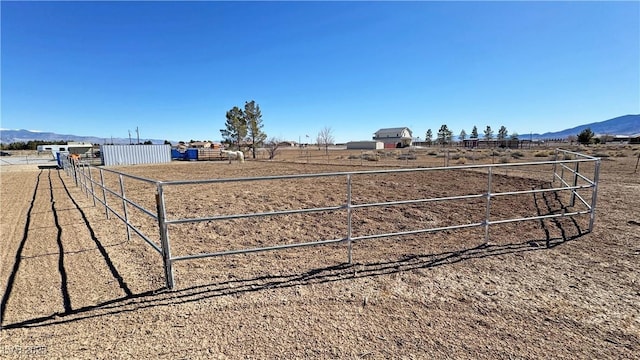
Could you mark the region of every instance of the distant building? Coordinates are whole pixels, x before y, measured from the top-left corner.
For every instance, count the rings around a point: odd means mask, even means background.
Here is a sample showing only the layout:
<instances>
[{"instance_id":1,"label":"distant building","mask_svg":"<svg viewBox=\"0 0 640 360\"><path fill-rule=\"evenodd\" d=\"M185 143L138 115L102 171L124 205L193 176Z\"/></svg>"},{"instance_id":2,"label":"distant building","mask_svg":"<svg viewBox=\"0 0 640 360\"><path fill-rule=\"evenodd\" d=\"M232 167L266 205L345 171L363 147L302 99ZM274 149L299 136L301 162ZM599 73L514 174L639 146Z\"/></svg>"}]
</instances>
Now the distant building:
<instances>
[{"instance_id":1,"label":"distant building","mask_svg":"<svg viewBox=\"0 0 640 360\"><path fill-rule=\"evenodd\" d=\"M408 127L402 127L398 128L385 128L381 129L374 133L373 140L383 142L385 148L401 148L411 146L413 137L412 132Z\"/></svg>"},{"instance_id":2,"label":"distant building","mask_svg":"<svg viewBox=\"0 0 640 360\"><path fill-rule=\"evenodd\" d=\"M629 135L616 135L607 139L606 138L606 142L620 143L625 144L640 144L640 132L639 134Z\"/></svg>"},{"instance_id":3,"label":"distant building","mask_svg":"<svg viewBox=\"0 0 640 360\"><path fill-rule=\"evenodd\" d=\"M283 147L294 147L298 144L296 142L292 141L282 141L278 143L278 146Z\"/></svg>"},{"instance_id":4,"label":"distant building","mask_svg":"<svg viewBox=\"0 0 640 360\"><path fill-rule=\"evenodd\" d=\"M384 143L380 141L352 141L346 143L346 148L350 150L351 149L356 150L371 150L384 149Z\"/></svg>"},{"instance_id":5,"label":"distant building","mask_svg":"<svg viewBox=\"0 0 640 360\"><path fill-rule=\"evenodd\" d=\"M195 141L189 143L189 147L194 148L210 148L212 147L212 143L208 141Z\"/></svg>"}]
</instances>

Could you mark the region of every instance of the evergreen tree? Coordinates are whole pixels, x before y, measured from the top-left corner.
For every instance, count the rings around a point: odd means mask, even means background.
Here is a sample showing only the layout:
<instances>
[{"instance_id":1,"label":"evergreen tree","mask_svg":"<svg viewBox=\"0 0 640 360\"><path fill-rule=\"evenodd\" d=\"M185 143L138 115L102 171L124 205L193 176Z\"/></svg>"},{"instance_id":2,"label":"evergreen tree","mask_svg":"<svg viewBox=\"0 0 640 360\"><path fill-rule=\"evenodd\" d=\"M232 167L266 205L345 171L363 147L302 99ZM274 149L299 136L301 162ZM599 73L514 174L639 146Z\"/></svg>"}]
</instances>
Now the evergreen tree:
<instances>
[{"instance_id":1,"label":"evergreen tree","mask_svg":"<svg viewBox=\"0 0 640 360\"><path fill-rule=\"evenodd\" d=\"M226 112L226 118L225 129L220 130L222 136L228 143L237 145L238 149L240 149L240 142L246 137L247 133L247 124L242 110L235 105L233 108Z\"/></svg>"},{"instance_id":2,"label":"evergreen tree","mask_svg":"<svg viewBox=\"0 0 640 360\"><path fill-rule=\"evenodd\" d=\"M470 138L473 139L478 139L478 130L476 126L473 126L473 127Z\"/></svg>"},{"instance_id":3,"label":"evergreen tree","mask_svg":"<svg viewBox=\"0 0 640 360\"><path fill-rule=\"evenodd\" d=\"M505 139L506 139L508 134L507 130L505 126L501 126L498 132L497 139L499 140L500 144L501 147L505 147Z\"/></svg>"},{"instance_id":4,"label":"evergreen tree","mask_svg":"<svg viewBox=\"0 0 640 360\"><path fill-rule=\"evenodd\" d=\"M447 125L443 124L439 130L438 133L438 142L442 144L443 146L451 141L452 135L452 131L449 130Z\"/></svg>"},{"instance_id":5,"label":"evergreen tree","mask_svg":"<svg viewBox=\"0 0 640 360\"><path fill-rule=\"evenodd\" d=\"M580 144L584 144L586 145L591 143L595 135L591 129L590 128L586 128L578 134L577 139Z\"/></svg>"},{"instance_id":6,"label":"evergreen tree","mask_svg":"<svg viewBox=\"0 0 640 360\"><path fill-rule=\"evenodd\" d=\"M500 140L503 140L507 138L508 132L505 126L501 126L501 128L499 129L497 138Z\"/></svg>"},{"instance_id":7,"label":"evergreen tree","mask_svg":"<svg viewBox=\"0 0 640 360\"><path fill-rule=\"evenodd\" d=\"M464 142L464 139L465 141L467 135L464 129L462 129L459 135L459 137L460 141Z\"/></svg>"},{"instance_id":8,"label":"evergreen tree","mask_svg":"<svg viewBox=\"0 0 640 360\"><path fill-rule=\"evenodd\" d=\"M245 102L244 118L247 126L248 131L248 135L252 142L252 153L254 160L256 157L256 147L262 145L267 138L267 134L262 131L262 127L263 128L261 111L259 105L258 106L253 99L249 102Z\"/></svg>"},{"instance_id":9,"label":"evergreen tree","mask_svg":"<svg viewBox=\"0 0 640 360\"><path fill-rule=\"evenodd\" d=\"M485 140L489 141L490 140L493 138L493 131L490 126L487 125L487 126L484 132L484 136Z\"/></svg>"}]
</instances>

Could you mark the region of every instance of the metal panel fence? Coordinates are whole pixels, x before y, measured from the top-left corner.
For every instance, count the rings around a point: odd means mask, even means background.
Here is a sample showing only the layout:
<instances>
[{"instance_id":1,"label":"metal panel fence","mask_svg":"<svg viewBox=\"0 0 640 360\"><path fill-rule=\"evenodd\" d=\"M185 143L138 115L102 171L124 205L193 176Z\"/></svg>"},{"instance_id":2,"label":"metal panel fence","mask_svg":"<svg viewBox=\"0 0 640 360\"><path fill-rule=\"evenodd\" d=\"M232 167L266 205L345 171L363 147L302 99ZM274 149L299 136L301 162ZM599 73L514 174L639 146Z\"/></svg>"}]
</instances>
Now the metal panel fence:
<instances>
[{"instance_id":1,"label":"metal panel fence","mask_svg":"<svg viewBox=\"0 0 640 360\"><path fill-rule=\"evenodd\" d=\"M164 145L101 145L100 148L103 165L107 166L118 165L151 164L156 163L167 163L171 161L171 146L166 144Z\"/></svg>"},{"instance_id":2,"label":"metal panel fence","mask_svg":"<svg viewBox=\"0 0 640 360\"><path fill-rule=\"evenodd\" d=\"M175 262L202 258L340 243L346 244L347 262L352 264L352 246L354 242L427 233L440 231L478 227L484 229L484 241L489 242L490 226L502 224L589 214L588 232L593 230L601 159L557 148L554 161L550 161L423 168L374 170L254 177L196 180L159 181L100 167L72 163L68 157L62 157L63 169L85 193L93 198L94 205L98 202L104 206L107 218L112 213L125 223L128 238L132 230L154 249L162 255L167 289L175 286L173 268ZM164 191L170 187L199 184L212 184L258 182L274 180L285 181L311 178L343 178L346 201L339 205L299 209L184 218L168 218ZM340 209L346 213L346 232L343 237L294 243L176 256L172 256L169 225L296 214L304 214L335 211ZM414 172L436 172L446 170L463 170L478 171L487 175L486 190L479 193L449 196L365 203L354 203L352 198L354 177L384 174L398 174ZM446 202L464 199L484 199L483 221L449 224L445 226L429 227L409 230L354 236L352 224L353 212L359 209L439 202ZM491 204L496 198L525 194L540 194L550 192L567 192L572 210L541 215L519 216L497 219L491 217ZM493 179L497 170L512 169L514 174L519 167L545 167L552 166L551 187L499 192L493 190ZM125 178L155 186L155 209L151 210L127 198L123 181ZM128 208L133 207L158 223L159 244L129 221ZM104 181L105 171L119 178L119 189L111 189ZM107 200L107 193L118 198L123 210L121 215ZM593 165L593 173L588 175L581 171L581 166Z\"/></svg>"}]
</instances>

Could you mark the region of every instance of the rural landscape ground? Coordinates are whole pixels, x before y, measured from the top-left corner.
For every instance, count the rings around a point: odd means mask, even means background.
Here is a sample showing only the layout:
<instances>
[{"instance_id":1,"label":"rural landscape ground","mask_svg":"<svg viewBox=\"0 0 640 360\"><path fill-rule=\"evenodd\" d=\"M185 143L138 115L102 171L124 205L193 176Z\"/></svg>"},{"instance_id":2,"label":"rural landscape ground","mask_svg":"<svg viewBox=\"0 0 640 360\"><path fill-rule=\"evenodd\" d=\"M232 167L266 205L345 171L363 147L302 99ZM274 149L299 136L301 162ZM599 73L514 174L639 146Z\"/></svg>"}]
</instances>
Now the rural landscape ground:
<instances>
[{"instance_id":1,"label":"rural landscape ground","mask_svg":"<svg viewBox=\"0 0 640 360\"><path fill-rule=\"evenodd\" d=\"M0 357L5 358L154 358L177 359L232 358L405 358L640 359L640 169L634 172L640 146L621 145L575 148L581 152L602 158L595 227L588 233L588 216L492 226L487 244L481 227L355 242L352 265L347 265L346 243L179 262L175 266L176 291L165 291L161 256L133 232L128 240L124 224L87 196L64 171L30 164L0 166L1 231L0 272L1 304ZM170 164L117 167L120 171L159 180L200 179L462 165L550 160L554 150L544 148L502 151L425 148L415 151L359 151L283 150L274 161L224 162L174 162ZM340 205L345 202L345 177L324 177L312 179L173 186L165 191L169 219ZM343 237L346 231L345 210L312 214L202 222L169 226L173 253L179 255ZM453 196L486 192L487 174L480 171L443 170L353 177L353 203ZM485 214L485 199L472 199L359 210L353 213L354 236L480 221ZM556 213L567 208L567 194L540 193L497 198L490 208L492 219ZM493 176L492 191L542 189L551 181L551 166L498 169ZM129 178L124 182L129 199L155 210L155 187ZM130 220L158 245L158 227L149 217L129 205ZM105 172L105 183L117 190L119 177ZM107 194L107 203L120 210L118 199ZM587 164L581 171L594 174Z\"/></svg>"}]
</instances>

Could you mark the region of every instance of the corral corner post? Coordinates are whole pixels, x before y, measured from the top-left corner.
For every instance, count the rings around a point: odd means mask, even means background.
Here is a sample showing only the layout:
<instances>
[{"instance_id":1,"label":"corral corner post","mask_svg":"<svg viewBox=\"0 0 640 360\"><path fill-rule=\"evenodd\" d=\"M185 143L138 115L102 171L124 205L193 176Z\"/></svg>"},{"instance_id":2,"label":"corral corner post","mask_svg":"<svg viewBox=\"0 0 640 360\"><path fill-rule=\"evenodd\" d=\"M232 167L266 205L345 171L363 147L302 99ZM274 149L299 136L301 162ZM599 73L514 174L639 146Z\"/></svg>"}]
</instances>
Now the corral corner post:
<instances>
[{"instance_id":1,"label":"corral corner post","mask_svg":"<svg viewBox=\"0 0 640 360\"><path fill-rule=\"evenodd\" d=\"M165 202L162 183L158 181L157 186L156 200L157 206L157 213L159 230L162 249L163 262L165 274L166 286L169 290L174 290L174 280L171 255L169 237L168 228L166 222L166 213Z\"/></svg>"},{"instance_id":2,"label":"corral corner post","mask_svg":"<svg viewBox=\"0 0 640 360\"><path fill-rule=\"evenodd\" d=\"M348 173L347 178L347 206L346 204L347 212L347 231L348 253L348 264L352 264L352 250L353 246L352 241L352 175Z\"/></svg>"},{"instance_id":3,"label":"corral corner post","mask_svg":"<svg viewBox=\"0 0 640 360\"><path fill-rule=\"evenodd\" d=\"M589 232L592 232L595 220L595 216L597 199L597 193L599 181L599 176L600 170L601 160L602 159L598 158L595 163L594 172L594 177L593 181L594 183L592 193L589 226Z\"/></svg>"}]
</instances>

